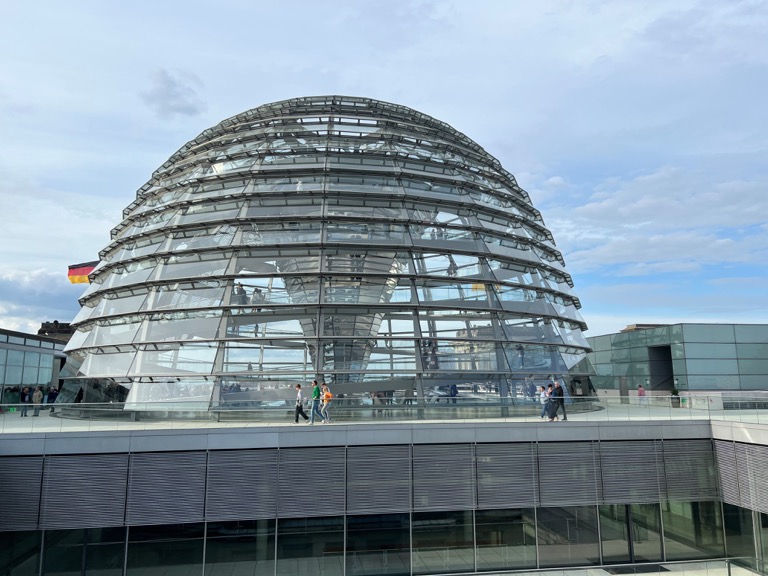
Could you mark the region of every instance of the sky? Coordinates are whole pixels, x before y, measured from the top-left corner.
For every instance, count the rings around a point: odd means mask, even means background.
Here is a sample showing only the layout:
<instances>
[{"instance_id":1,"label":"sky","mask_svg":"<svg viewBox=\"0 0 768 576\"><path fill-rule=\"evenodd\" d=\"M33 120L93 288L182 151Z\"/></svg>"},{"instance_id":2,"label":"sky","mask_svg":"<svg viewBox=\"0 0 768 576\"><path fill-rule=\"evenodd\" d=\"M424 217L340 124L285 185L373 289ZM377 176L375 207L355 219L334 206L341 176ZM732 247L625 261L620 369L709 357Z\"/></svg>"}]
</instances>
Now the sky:
<instances>
[{"instance_id":1,"label":"sky","mask_svg":"<svg viewBox=\"0 0 768 576\"><path fill-rule=\"evenodd\" d=\"M68 283L67 265L95 260L138 190L173 152L205 130L226 118L266 103L301 96L336 94L369 97L405 105L450 124L493 154L529 193L564 256L591 336L610 333L636 323L768 323L768 3L761 0L543 0L332 0L104 1L4 0L0 5L0 251L0 328L36 333L42 321L72 321L86 285Z\"/></svg>"}]
</instances>

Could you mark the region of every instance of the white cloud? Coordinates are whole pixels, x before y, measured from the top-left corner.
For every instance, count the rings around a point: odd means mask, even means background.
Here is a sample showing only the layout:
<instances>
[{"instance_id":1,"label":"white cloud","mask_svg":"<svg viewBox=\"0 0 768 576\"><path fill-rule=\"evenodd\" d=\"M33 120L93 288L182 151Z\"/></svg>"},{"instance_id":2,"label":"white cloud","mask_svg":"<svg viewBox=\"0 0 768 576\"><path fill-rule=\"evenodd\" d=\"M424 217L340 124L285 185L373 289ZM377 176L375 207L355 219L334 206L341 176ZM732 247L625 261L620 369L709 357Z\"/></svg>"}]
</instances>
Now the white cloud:
<instances>
[{"instance_id":1,"label":"white cloud","mask_svg":"<svg viewBox=\"0 0 768 576\"><path fill-rule=\"evenodd\" d=\"M201 80L193 73L177 71L172 72L165 69L159 69L152 76L152 84L149 89L141 93L141 100L161 117L186 116L199 116L206 108L198 93L202 85Z\"/></svg>"}]
</instances>

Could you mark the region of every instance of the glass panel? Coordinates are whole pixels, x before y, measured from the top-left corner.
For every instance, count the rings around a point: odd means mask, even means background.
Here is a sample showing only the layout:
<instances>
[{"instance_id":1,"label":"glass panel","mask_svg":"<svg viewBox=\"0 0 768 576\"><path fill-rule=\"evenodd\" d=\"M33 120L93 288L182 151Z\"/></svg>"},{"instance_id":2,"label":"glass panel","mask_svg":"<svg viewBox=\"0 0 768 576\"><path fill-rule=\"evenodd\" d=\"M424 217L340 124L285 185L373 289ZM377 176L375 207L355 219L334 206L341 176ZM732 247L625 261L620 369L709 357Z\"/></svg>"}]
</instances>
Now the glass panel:
<instances>
[{"instance_id":1,"label":"glass panel","mask_svg":"<svg viewBox=\"0 0 768 576\"><path fill-rule=\"evenodd\" d=\"M734 328L737 342L768 343L768 325L736 325Z\"/></svg>"},{"instance_id":2,"label":"glass panel","mask_svg":"<svg viewBox=\"0 0 768 576\"><path fill-rule=\"evenodd\" d=\"M146 288L138 293L122 293L105 295L98 303L89 317L93 318L116 315L133 312L139 309L146 298Z\"/></svg>"},{"instance_id":3,"label":"glass panel","mask_svg":"<svg viewBox=\"0 0 768 576\"><path fill-rule=\"evenodd\" d=\"M0 532L0 573L4 576L38 576L39 572L41 541L41 531L20 531L18 532Z\"/></svg>"},{"instance_id":4,"label":"glass panel","mask_svg":"<svg viewBox=\"0 0 768 576\"><path fill-rule=\"evenodd\" d=\"M414 513L412 518L412 562L414 574L422 574L456 572L474 572L474 550L473 519L471 510L462 512L432 512Z\"/></svg>"},{"instance_id":5,"label":"glass panel","mask_svg":"<svg viewBox=\"0 0 768 576\"><path fill-rule=\"evenodd\" d=\"M188 278L196 278L221 275L226 272L230 262L231 253L193 253L167 257L155 278L159 280L166 280Z\"/></svg>"},{"instance_id":6,"label":"glass panel","mask_svg":"<svg viewBox=\"0 0 768 576\"><path fill-rule=\"evenodd\" d=\"M191 230L188 229L175 232L172 237L170 247L172 251L187 251L200 250L205 248L222 247L231 245L237 231L237 227L227 224Z\"/></svg>"},{"instance_id":7,"label":"glass panel","mask_svg":"<svg viewBox=\"0 0 768 576\"><path fill-rule=\"evenodd\" d=\"M24 361L24 352L20 350L7 350L7 365L22 366Z\"/></svg>"},{"instance_id":8,"label":"glass panel","mask_svg":"<svg viewBox=\"0 0 768 576\"><path fill-rule=\"evenodd\" d=\"M536 568L536 534L534 509L521 509L519 510L489 510L476 512L477 564L478 571Z\"/></svg>"},{"instance_id":9,"label":"glass panel","mask_svg":"<svg viewBox=\"0 0 768 576\"><path fill-rule=\"evenodd\" d=\"M278 519L277 564L277 574L284 576L306 576L312 574L327 576L342 576L344 568L344 521L342 517Z\"/></svg>"},{"instance_id":10,"label":"glass panel","mask_svg":"<svg viewBox=\"0 0 768 576\"><path fill-rule=\"evenodd\" d=\"M205 576L231 576L235 574L239 576L273 574L275 569L275 520L263 520L207 523L207 532L205 566Z\"/></svg>"},{"instance_id":11,"label":"glass panel","mask_svg":"<svg viewBox=\"0 0 768 576\"><path fill-rule=\"evenodd\" d=\"M490 306L486 289L486 285L480 282L476 283L446 283L438 280L430 281L428 280L418 281L417 288L417 292L420 302L424 305L436 304L446 306L452 305L459 307L463 306L470 302L482 304Z\"/></svg>"},{"instance_id":12,"label":"glass panel","mask_svg":"<svg viewBox=\"0 0 768 576\"><path fill-rule=\"evenodd\" d=\"M768 358L768 344L764 343L750 344L740 344L742 343L736 345L738 358L743 359L761 359Z\"/></svg>"},{"instance_id":13,"label":"glass panel","mask_svg":"<svg viewBox=\"0 0 768 576\"><path fill-rule=\"evenodd\" d=\"M599 544L597 524L597 508L593 506L581 507L539 508L537 530L538 534L540 567L590 565L599 563Z\"/></svg>"},{"instance_id":14,"label":"glass panel","mask_svg":"<svg viewBox=\"0 0 768 576\"><path fill-rule=\"evenodd\" d=\"M665 502L662 509L666 556L666 561L681 560L689 560L724 556L723 526L719 502Z\"/></svg>"},{"instance_id":15,"label":"glass panel","mask_svg":"<svg viewBox=\"0 0 768 576\"><path fill-rule=\"evenodd\" d=\"M392 514L390 515L353 516L347 517L347 541L346 572L348 576L397 575L410 575L410 522L408 514Z\"/></svg>"},{"instance_id":16,"label":"glass panel","mask_svg":"<svg viewBox=\"0 0 768 576\"><path fill-rule=\"evenodd\" d=\"M395 281L388 279L368 279L348 277L335 277L324 280L323 294L324 302L334 304L338 303L349 304L370 304L391 303L396 286ZM406 302L410 301L410 287L406 285L407 290L401 291L400 298L407 298Z\"/></svg>"},{"instance_id":17,"label":"glass panel","mask_svg":"<svg viewBox=\"0 0 768 576\"><path fill-rule=\"evenodd\" d=\"M252 230L244 232L244 244L258 246L309 243L317 244L321 242L322 225L319 223L297 222L271 222L256 224L252 224Z\"/></svg>"},{"instance_id":18,"label":"glass panel","mask_svg":"<svg viewBox=\"0 0 768 576\"><path fill-rule=\"evenodd\" d=\"M126 574L139 576L151 572L172 572L178 575L201 574L203 560L204 524L195 524L144 526L130 526L127 556Z\"/></svg>"},{"instance_id":19,"label":"glass panel","mask_svg":"<svg viewBox=\"0 0 768 576\"><path fill-rule=\"evenodd\" d=\"M736 344L732 343L721 343L717 344L699 343L685 343L684 350L685 355L688 359L697 358L707 359L736 358Z\"/></svg>"},{"instance_id":20,"label":"glass panel","mask_svg":"<svg viewBox=\"0 0 768 576\"><path fill-rule=\"evenodd\" d=\"M98 346L127 344L133 341L142 323L142 319L135 316L131 317L127 317L117 318L113 320L104 320L98 325L91 330L90 337L83 341L82 346Z\"/></svg>"},{"instance_id":21,"label":"glass panel","mask_svg":"<svg viewBox=\"0 0 768 576\"><path fill-rule=\"evenodd\" d=\"M662 560L660 509L658 504L633 504L629 507L631 512L634 562L654 562Z\"/></svg>"},{"instance_id":22,"label":"glass panel","mask_svg":"<svg viewBox=\"0 0 768 576\"><path fill-rule=\"evenodd\" d=\"M726 549L728 556L740 557L755 557L755 537L753 524L752 511L729 504L723 503L724 527L725 531ZM767 516L763 514L760 516Z\"/></svg>"},{"instance_id":23,"label":"glass panel","mask_svg":"<svg viewBox=\"0 0 768 576\"><path fill-rule=\"evenodd\" d=\"M240 211L240 202L218 202L201 203L188 206L178 218L177 225L184 225L199 222L206 222L227 219L233 219L237 217Z\"/></svg>"},{"instance_id":24,"label":"glass panel","mask_svg":"<svg viewBox=\"0 0 768 576\"><path fill-rule=\"evenodd\" d=\"M131 368L130 373L138 375L145 374L149 375L156 374L172 374L179 375L191 373L200 374L211 374L217 350L217 345L212 343L192 343L182 343L160 344L140 350L136 356L136 361Z\"/></svg>"},{"instance_id":25,"label":"glass panel","mask_svg":"<svg viewBox=\"0 0 768 576\"><path fill-rule=\"evenodd\" d=\"M298 313L291 315L264 312L254 314L248 313L238 314L234 313L226 317L226 337L233 338L280 337L312 336L315 330L316 314L302 314Z\"/></svg>"},{"instance_id":26,"label":"glass panel","mask_svg":"<svg viewBox=\"0 0 768 576\"><path fill-rule=\"evenodd\" d=\"M689 358L687 362L688 373L698 375L729 375L738 374L738 362L734 359L696 359L692 360Z\"/></svg>"},{"instance_id":27,"label":"glass panel","mask_svg":"<svg viewBox=\"0 0 768 576\"><path fill-rule=\"evenodd\" d=\"M708 342L712 343L717 342L726 342L731 343L735 341L734 326L730 325L706 324L682 324L684 339L685 342Z\"/></svg>"},{"instance_id":28,"label":"glass panel","mask_svg":"<svg viewBox=\"0 0 768 576\"><path fill-rule=\"evenodd\" d=\"M135 341L159 341L170 340L174 341L199 340L211 340L216 337L221 319L221 310L206 312L182 312L153 314L146 322L142 329L142 333Z\"/></svg>"},{"instance_id":29,"label":"glass panel","mask_svg":"<svg viewBox=\"0 0 768 576\"><path fill-rule=\"evenodd\" d=\"M87 575L104 576L121 576L123 567L124 557L126 528L121 527L113 528L99 528L86 530L86 546L85 571Z\"/></svg>"},{"instance_id":30,"label":"glass panel","mask_svg":"<svg viewBox=\"0 0 768 576\"><path fill-rule=\"evenodd\" d=\"M159 310L168 309L172 310L190 308L216 307L222 304L226 290L224 281L201 281L197 282L173 284L169 286L159 286L152 292L146 302L141 306L140 310Z\"/></svg>"},{"instance_id":31,"label":"glass panel","mask_svg":"<svg viewBox=\"0 0 768 576\"><path fill-rule=\"evenodd\" d=\"M604 564L621 563L630 562L630 544L628 534L628 529L627 506L623 504L619 505L603 505L599 507L600 515L600 525L603 559Z\"/></svg>"},{"instance_id":32,"label":"glass panel","mask_svg":"<svg viewBox=\"0 0 768 576\"><path fill-rule=\"evenodd\" d=\"M79 371L83 376L96 377L100 376L105 377L113 377L126 376L129 368L134 360L135 356L135 352L124 352L120 353L102 353L98 354L88 353Z\"/></svg>"}]
</instances>

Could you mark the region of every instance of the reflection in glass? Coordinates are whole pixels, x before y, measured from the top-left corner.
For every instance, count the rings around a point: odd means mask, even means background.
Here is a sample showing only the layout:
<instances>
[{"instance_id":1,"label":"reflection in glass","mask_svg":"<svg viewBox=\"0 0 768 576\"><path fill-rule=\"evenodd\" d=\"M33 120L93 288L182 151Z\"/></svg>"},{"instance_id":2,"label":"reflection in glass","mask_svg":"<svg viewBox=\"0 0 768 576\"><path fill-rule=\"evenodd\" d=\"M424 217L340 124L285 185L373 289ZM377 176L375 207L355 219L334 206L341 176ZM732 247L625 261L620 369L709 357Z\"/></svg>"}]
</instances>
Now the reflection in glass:
<instances>
[{"instance_id":1,"label":"reflection in glass","mask_svg":"<svg viewBox=\"0 0 768 576\"><path fill-rule=\"evenodd\" d=\"M39 571L41 540L42 531L19 531L17 532L0 532L0 574L7 576L37 576Z\"/></svg>"},{"instance_id":2,"label":"reflection in glass","mask_svg":"<svg viewBox=\"0 0 768 576\"><path fill-rule=\"evenodd\" d=\"M637 504L627 505L600 505L600 525L602 544L603 562L606 564L662 561L660 517L658 504Z\"/></svg>"},{"instance_id":3,"label":"reflection in glass","mask_svg":"<svg viewBox=\"0 0 768 576\"><path fill-rule=\"evenodd\" d=\"M205 563L205 576L230 576L235 573L241 576L259 576L263 574L273 574L275 567L275 519L262 520L208 523L207 528Z\"/></svg>"},{"instance_id":4,"label":"reflection in glass","mask_svg":"<svg viewBox=\"0 0 768 576\"><path fill-rule=\"evenodd\" d=\"M521 509L517 510L485 510L476 512L477 566L478 571L485 570L501 570L531 568L536 568L536 540L535 517L533 509Z\"/></svg>"},{"instance_id":5,"label":"reflection in glass","mask_svg":"<svg viewBox=\"0 0 768 576\"><path fill-rule=\"evenodd\" d=\"M126 575L142 575L151 570L172 572L180 576L197 576L201 572L203 560L204 524L189 524L153 526L133 526L129 528Z\"/></svg>"},{"instance_id":6,"label":"reflection in glass","mask_svg":"<svg viewBox=\"0 0 768 576\"><path fill-rule=\"evenodd\" d=\"M538 516L537 537L539 545L539 557L540 567L563 566L575 566L599 564L600 555L599 548L597 511L595 506L544 508L538 509Z\"/></svg>"},{"instance_id":7,"label":"reflection in glass","mask_svg":"<svg viewBox=\"0 0 768 576\"><path fill-rule=\"evenodd\" d=\"M346 570L347 576L400 575L410 574L410 522L408 514L392 514L388 515L354 516L347 517L347 537Z\"/></svg>"},{"instance_id":8,"label":"reflection in glass","mask_svg":"<svg viewBox=\"0 0 768 576\"><path fill-rule=\"evenodd\" d=\"M728 556L736 557L740 556L751 557L755 556L755 544L752 511L729 504L723 503L723 518L725 533L726 545L726 549ZM764 534L763 539L767 536ZM762 514L763 517L767 515Z\"/></svg>"},{"instance_id":9,"label":"reflection in glass","mask_svg":"<svg viewBox=\"0 0 768 576\"><path fill-rule=\"evenodd\" d=\"M662 514L664 530L666 561L721 557L724 553L723 524L719 502L667 502L662 504Z\"/></svg>"},{"instance_id":10,"label":"reflection in glass","mask_svg":"<svg viewBox=\"0 0 768 576\"><path fill-rule=\"evenodd\" d=\"M321 574L325 576L342 576L344 568L344 517L318 518L278 519L277 564L277 573L283 576L305 576L311 574ZM322 506L322 501L318 500L318 506Z\"/></svg>"},{"instance_id":11,"label":"reflection in glass","mask_svg":"<svg viewBox=\"0 0 768 576\"><path fill-rule=\"evenodd\" d=\"M472 511L462 512L432 512L414 513L412 517L412 551L413 573L418 574L453 572L474 572L474 540Z\"/></svg>"}]
</instances>

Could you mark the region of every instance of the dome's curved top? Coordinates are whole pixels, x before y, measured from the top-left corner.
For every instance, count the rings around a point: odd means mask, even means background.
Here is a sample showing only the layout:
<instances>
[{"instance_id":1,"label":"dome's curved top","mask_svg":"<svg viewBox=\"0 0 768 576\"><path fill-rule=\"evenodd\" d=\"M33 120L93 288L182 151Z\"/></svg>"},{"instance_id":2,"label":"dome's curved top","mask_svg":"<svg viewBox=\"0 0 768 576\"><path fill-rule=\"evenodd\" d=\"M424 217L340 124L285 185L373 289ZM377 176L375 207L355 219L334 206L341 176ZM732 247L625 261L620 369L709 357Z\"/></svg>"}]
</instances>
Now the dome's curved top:
<instances>
[{"instance_id":1,"label":"dome's curved top","mask_svg":"<svg viewBox=\"0 0 768 576\"><path fill-rule=\"evenodd\" d=\"M497 170L506 174L514 180L514 176L505 171L499 162L474 141L448 124L433 117L406 106L370 98L334 95L292 98L262 105L228 118L214 126L205 130L178 150L158 169L157 173L171 166L193 149L227 132L235 131L244 124L254 120L264 120L272 118L288 118L297 114L303 116L315 113L319 114L340 115L352 113L356 117L367 117L388 118L392 120L434 129L452 137L463 146L487 158Z\"/></svg>"},{"instance_id":2,"label":"dome's curved top","mask_svg":"<svg viewBox=\"0 0 768 576\"><path fill-rule=\"evenodd\" d=\"M324 376L351 394L417 388L423 396L430 387L497 382L488 388L507 395L518 380L565 374L580 362L588 348L572 280L539 211L509 172L479 145L445 123L407 107L365 98L323 96L283 100L238 114L205 131L175 152L139 190L111 235L74 323L78 329L67 349L80 364L79 377L121 381L136 400L183 393L153 386L159 382L183 382L184 393L224 402L223 390L244 377L271 396L313 376Z\"/></svg>"}]
</instances>

